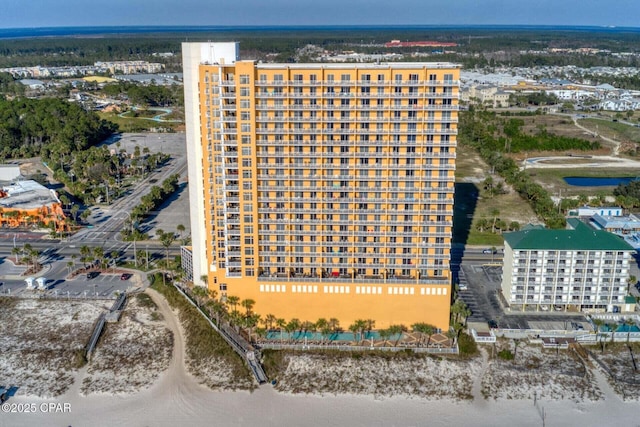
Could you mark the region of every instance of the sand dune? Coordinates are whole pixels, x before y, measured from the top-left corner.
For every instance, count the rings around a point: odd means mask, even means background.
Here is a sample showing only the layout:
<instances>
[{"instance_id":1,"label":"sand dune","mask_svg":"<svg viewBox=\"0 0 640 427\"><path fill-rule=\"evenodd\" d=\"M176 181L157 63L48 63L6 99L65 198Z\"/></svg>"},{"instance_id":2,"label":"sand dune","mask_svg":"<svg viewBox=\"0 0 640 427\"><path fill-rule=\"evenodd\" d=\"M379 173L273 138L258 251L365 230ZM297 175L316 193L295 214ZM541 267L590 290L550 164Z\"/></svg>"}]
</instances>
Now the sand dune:
<instances>
[{"instance_id":1,"label":"sand dune","mask_svg":"<svg viewBox=\"0 0 640 427\"><path fill-rule=\"evenodd\" d=\"M82 395L79 387L86 372L86 368L76 373L76 382L66 393L54 399L18 395L10 399L10 404L35 404L36 413L3 413L0 417L0 426L192 426L425 426L542 426L544 414L546 426L599 426L615 424L622 426L638 425L638 402L625 402L613 391L600 371L595 370L589 384L596 390L602 390L596 397L600 400L577 399L575 395L563 400L551 400L547 397L533 399L525 396L526 384L509 391L516 396L499 393L492 394L497 398L485 399L478 395L491 369L487 369L487 357L476 361L465 384L472 387L473 400L452 399L455 393L445 394L447 398L436 398L425 392L421 398L395 392L370 395L328 394L325 387L325 395L297 394L277 391L270 385L263 386L251 393L247 392L213 391L200 384L185 368L184 337L180 325L164 300L153 294L174 340L174 351L167 369L158 376L151 386L129 394L98 394ZM70 403L70 413L43 413L41 403ZM308 356L303 355L292 366L311 360ZM363 378L377 373L373 371L358 374ZM285 389L292 389L290 381L296 377L291 377ZM445 365L438 362L438 369L446 369ZM442 388L442 381L432 383Z\"/></svg>"}]
</instances>

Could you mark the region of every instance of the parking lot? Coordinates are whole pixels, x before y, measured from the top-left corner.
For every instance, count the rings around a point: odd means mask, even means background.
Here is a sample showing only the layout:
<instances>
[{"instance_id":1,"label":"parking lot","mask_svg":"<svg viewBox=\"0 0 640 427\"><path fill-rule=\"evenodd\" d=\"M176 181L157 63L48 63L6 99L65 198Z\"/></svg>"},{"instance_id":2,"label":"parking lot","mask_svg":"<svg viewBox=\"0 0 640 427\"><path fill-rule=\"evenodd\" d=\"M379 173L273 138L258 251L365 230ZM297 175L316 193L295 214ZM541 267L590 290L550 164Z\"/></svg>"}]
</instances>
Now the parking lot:
<instances>
[{"instance_id":1,"label":"parking lot","mask_svg":"<svg viewBox=\"0 0 640 427\"><path fill-rule=\"evenodd\" d=\"M458 294L472 312L467 321L480 327L489 327L488 322L495 322L494 326L503 329L530 329L553 330L591 330L591 325L581 313L568 313L550 312L546 313L522 312L505 313L501 292L501 284L502 272L501 267L475 264L462 264L458 276L460 285Z\"/></svg>"},{"instance_id":2,"label":"parking lot","mask_svg":"<svg viewBox=\"0 0 640 427\"><path fill-rule=\"evenodd\" d=\"M501 268L493 266L473 265L461 265L458 279L461 286L458 294L472 312L471 316L468 318L468 322L486 322L503 316L503 311L498 300L498 291L500 287Z\"/></svg>"},{"instance_id":3,"label":"parking lot","mask_svg":"<svg viewBox=\"0 0 640 427\"><path fill-rule=\"evenodd\" d=\"M45 295L53 297L86 298L114 298L116 293L123 292L134 286L133 276L127 280L121 280L121 274L109 274L101 273L96 277L89 279L85 275L81 275L69 280L64 279L54 280L47 280L47 290L31 289L27 289L27 285L24 280L5 280L0 287L0 295L11 295L24 296Z\"/></svg>"}]
</instances>

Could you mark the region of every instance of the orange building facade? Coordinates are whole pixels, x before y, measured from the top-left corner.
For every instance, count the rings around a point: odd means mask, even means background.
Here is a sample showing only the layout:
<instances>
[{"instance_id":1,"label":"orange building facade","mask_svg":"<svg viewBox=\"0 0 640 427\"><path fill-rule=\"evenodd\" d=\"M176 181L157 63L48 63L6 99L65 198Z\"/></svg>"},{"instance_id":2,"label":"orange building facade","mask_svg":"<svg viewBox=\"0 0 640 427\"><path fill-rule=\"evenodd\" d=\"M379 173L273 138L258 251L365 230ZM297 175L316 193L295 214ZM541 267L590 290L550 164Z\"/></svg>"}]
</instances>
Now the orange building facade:
<instances>
[{"instance_id":1,"label":"orange building facade","mask_svg":"<svg viewBox=\"0 0 640 427\"><path fill-rule=\"evenodd\" d=\"M319 318L337 318L344 329L356 319L375 319L377 329L396 324L430 323L442 329L448 329L451 292L450 260L459 86L459 67L446 63L325 64L264 64L240 60L236 43L184 43L183 48L192 227L193 231L193 281L206 275L208 286L224 295L255 300L254 311L262 315L273 314L280 318L315 321Z\"/></svg>"}]
</instances>

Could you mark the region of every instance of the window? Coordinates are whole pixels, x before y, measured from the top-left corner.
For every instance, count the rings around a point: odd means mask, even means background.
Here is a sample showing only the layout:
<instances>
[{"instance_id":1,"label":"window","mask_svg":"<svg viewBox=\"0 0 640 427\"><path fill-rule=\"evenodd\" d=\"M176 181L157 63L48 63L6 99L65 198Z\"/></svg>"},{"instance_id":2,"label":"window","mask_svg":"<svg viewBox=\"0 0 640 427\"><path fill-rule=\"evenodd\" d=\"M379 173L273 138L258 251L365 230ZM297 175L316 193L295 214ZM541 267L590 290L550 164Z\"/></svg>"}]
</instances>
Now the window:
<instances>
[{"instance_id":1,"label":"window","mask_svg":"<svg viewBox=\"0 0 640 427\"><path fill-rule=\"evenodd\" d=\"M240 75L240 84L249 84L249 75Z\"/></svg>"},{"instance_id":2,"label":"window","mask_svg":"<svg viewBox=\"0 0 640 427\"><path fill-rule=\"evenodd\" d=\"M250 89L246 87L242 87L241 89L240 87L240 96L245 96L245 97L250 95Z\"/></svg>"}]
</instances>

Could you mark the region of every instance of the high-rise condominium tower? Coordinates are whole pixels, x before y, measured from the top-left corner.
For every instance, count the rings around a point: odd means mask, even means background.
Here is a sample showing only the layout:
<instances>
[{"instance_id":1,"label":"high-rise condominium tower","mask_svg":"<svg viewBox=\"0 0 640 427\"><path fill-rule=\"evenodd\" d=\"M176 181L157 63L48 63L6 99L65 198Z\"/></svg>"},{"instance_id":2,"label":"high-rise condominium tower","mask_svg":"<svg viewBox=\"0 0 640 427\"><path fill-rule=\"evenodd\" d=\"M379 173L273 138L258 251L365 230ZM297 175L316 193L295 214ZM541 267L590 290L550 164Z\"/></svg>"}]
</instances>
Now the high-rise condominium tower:
<instances>
[{"instance_id":1,"label":"high-rise condominium tower","mask_svg":"<svg viewBox=\"0 0 640 427\"><path fill-rule=\"evenodd\" d=\"M449 63L423 63L275 64L240 60L238 43L184 43L183 49L194 281L224 295L254 300L253 311L262 315L272 314L279 318L314 321L320 318L337 318L344 329L357 319L375 319L377 329L394 324L429 323L444 329L448 327L451 291L450 261L459 84L459 67Z\"/></svg>"}]
</instances>

